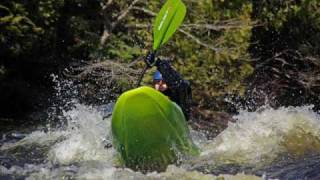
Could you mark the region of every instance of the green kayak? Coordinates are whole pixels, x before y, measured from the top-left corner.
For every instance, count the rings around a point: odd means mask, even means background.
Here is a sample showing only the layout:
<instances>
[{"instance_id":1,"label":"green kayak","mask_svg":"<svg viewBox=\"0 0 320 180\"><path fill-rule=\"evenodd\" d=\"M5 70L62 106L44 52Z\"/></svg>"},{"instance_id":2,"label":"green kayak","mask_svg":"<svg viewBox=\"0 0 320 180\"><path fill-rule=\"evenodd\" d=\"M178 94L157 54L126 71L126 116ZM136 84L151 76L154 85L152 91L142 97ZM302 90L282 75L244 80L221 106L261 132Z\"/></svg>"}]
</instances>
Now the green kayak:
<instances>
[{"instance_id":1,"label":"green kayak","mask_svg":"<svg viewBox=\"0 0 320 180\"><path fill-rule=\"evenodd\" d=\"M126 92L121 95L117 101L113 110L112 121L113 145L119 153L121 161L127 167L137 170L164 170L170 164L174 163L185 156L196 155L199 153L197 148L190 137L189 130L184 116L179 106L174 103L166 96L154 89L149 87L141 87Z\"/></svg>"}]
</instances>

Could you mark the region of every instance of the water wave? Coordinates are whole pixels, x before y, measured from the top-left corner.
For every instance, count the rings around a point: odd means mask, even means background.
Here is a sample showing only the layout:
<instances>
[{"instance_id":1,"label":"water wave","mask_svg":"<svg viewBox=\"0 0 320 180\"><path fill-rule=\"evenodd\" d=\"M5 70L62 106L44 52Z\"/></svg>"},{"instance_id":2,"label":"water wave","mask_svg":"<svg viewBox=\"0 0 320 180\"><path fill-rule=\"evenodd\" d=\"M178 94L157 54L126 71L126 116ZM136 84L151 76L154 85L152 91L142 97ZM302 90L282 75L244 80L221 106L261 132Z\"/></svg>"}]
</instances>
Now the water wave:
<instances>
[{"instance_id":1,"label":"water wave","mask_svg":"<svg viewBox=\"0 0 320 180\"><path fill-rule=\"evenodd\" d=\"M97 108L79 104L75 104L73 108L62 113L67 121L64 127L53 129L49 132L35 131L18 142L4 144L0 149L1 152L14 155L18 152L22 154L37 148L45 155L41 163L28 162L23 165L14 165L10 167L0 166L0 174L8 175L16 177L25 177L31 179L59 179L63 178L92 179L173 179L178 178L215 179L219 176L203 174L223 165L231 164L243 167L249 166L256 168L266 167L285 154L289 156L299 158L311 153L320 153L320 116L311 110L311 106L281 108L277 109L265 108L255 112L242 111L235 117L238 121L229 124L228 128L212 141L206 140L204 135L198 132L192 131L194 140L201 148L201 156L195 159L183 161L181 166L171 165L165 172L144 174L121 167L117 161L116 151L111 147L112 139L110 128L111 118L104 118ZM219 175L227 179L262 179L255 176L239 174L232 172L238 175ZM40 157L36 154L28 154L30 159L36 159ZM231 170L221 171L217 174L230 174Z\"/></svg>"},{"instance_id":2,"label":"water wave","mask_svg":"<svg viewBox=\"0 0 320 180\"><path fill-rule=\"evenodd\" d=\"M275 161L284 155L294 158L300 158L309 154L320 154L320 115L313 111L311 106L304 106L302 107L282 107L278 109L274 109L267 107L262 108L255 112L241 111L238 116L233 117L238 120L234 123L229 123L228 128L215 138L212 142L208 142L206 146L202 148L201 156L191 162L193 164L193 168L198 168L202 166L213 167L229 164L245 166L260 167L265 166Z\"/></svg>"}]
</instances>

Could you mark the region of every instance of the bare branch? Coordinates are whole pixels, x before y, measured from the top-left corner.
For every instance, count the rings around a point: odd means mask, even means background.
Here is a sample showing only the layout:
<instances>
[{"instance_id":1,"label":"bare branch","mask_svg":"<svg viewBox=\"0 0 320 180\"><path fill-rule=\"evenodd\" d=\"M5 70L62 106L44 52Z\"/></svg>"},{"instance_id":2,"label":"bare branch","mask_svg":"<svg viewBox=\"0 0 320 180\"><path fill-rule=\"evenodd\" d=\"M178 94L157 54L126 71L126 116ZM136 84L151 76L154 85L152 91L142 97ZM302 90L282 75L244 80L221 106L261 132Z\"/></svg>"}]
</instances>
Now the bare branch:
<instances>
[{"instance_id":1,"label":"bare branch","mask_svg":"<svg viewBox=\"0 0 320 180\"><path fill-rule=\"evenodd\" d=\"M131 28L135 28L140 29L141 27L141 29L153 27L153 25L149 24L128 24L124 27Z\"/></svg>"},{"instance_id":2,"label":"bare branch","mask_svg":"<svg viewBox=\"0 0 320 180\"><path fill-rule=\"evenodd\" d=\"M104 45L107 40L110 36L110 31L106 29L104 29L103 33L100 39L100 44L101 46Z\"/></svg>"},{"instance_id":3,"label":"bare branch","mask_svg":"<svg viewBox=\"0 0 320 180\"><path fill-rule=\"evenodd\" d=\"M112 32L118 25L129 13L136 4L140 1L143 1L141 0L134 0L129 6L128 8L121 12L117 19L112 23L109 29L105 27L104 32L103 30L103 35L101 37L100 41L100 45L104 45L106 41L110 36ZM110 3L111 5L112 1L113 0L109 0L107 4Z\"/></svg>"},{"instance_id":4,"label":"bare branch","mask_svg":"<svg viewBox=\"0 0 320 180\"><path fill-rule=\"evenodd\" d=\"M113 2L113 0L108 0L104 5L103 1L101 4L102 8L103 11L107 9L109 6L110 8L110 6Z\"/></svg>"},{"instance_id":5,"label":"bare branch","mask_svg":"<svg viewBox=\"0 0 320 180\"><path fill-rule=\"evenodd\" d=\"M181 26L183 27L193 29L204 29L218 31L230 29L238 29L249 25L246 23L241 23L237 24L226 24L222 25L210 24L187 24Z\"/></svg>"},{"instance_id":6,"label":"bare branch","mask_svg":"<svg viewBox=\"0 0 320 180\"><path fill-rule=\"evenodd\" d=\"M137 10L145 13L146 14L150 15L151 16L156 16L156 13L150 10L144 8L138 7L134 6L136 7L132 7L133 10Z\"/></svg>"},{"instance_id":7,"label":"bare branch","mask_svg":"<svg viewBox=\"0 0 320 180\"><path fill-rule=\"evenodd\" d=\"M106 61L96 63L81 67L71 69L70 72L64 72L64 76L77 79L83 79L90 75L92 76L93 75L98 77L102 77L107 75L113 78L113 79L118 77L119 76L128 76L129 79L133 81L135 76L136 78L140 72L131 68L127 65L114 62L110 60L104 60Z\"/></svg>"},{"instance_id":8,"label":"bare branch","mask_svg":"<svg viewBox=\"0 0 320 180\"><path fill-rule=\"evenodd\" d=\"M200 29L204 29L218 31L229 29L233 29L242 28L243 26L252 25L257 25L257 22L244 23L244 22L239 19L228 19L230 20L220 21L219 22L212 24L184 24L180 26L185 28ZM134 7L131 9L135 10L140 11L151 16L156 16L156 13L144 8L138 7ZM141 24L135 27L142 28L146 26L149 27L146 25Z\"/></svg>"},{"instance_id":9,"label":"bare branch","mask_svg":"<svg viewBox=\"0 0 320 180\"><path fill-rule=\"evenodd\" d=\"M127 9L122 12L118 17L116 21L112 23L112 29L116 27L128 14L135 5L140 1L142 0L134 0Z\"/></svg>"},{"instance_id":10,"label":"bare branch","mask_svg":"<svg viewBox=\"0 0 320 180\"><path fill-rule=\"evenodd\" d=\"M238 29L243 27L247 25L246 24L232 25L227 25L229 24L223 25L205 24L185 24L180 26L183 28L194 29L202 29L218 31L226 30L231 29ZM128 24L130 25L126 25L126 27L131 28L149 28L153 25L147 24Z\"/></svg>"},{"instance_id":11,"label":"bare branch","mask_svg":"<svg viewBox=\"0 0 320 180\"><path fill-rule=\"evenodd\" d=\"M219 49L214 47L207 44L203 42L199 39L191 34L187 32L182 29L179 29L179 33L180 32L184 34L188 37L194 41L198 44L212 50L216 52L218 52L221 50Z\"/></svg>"}]
</instances>

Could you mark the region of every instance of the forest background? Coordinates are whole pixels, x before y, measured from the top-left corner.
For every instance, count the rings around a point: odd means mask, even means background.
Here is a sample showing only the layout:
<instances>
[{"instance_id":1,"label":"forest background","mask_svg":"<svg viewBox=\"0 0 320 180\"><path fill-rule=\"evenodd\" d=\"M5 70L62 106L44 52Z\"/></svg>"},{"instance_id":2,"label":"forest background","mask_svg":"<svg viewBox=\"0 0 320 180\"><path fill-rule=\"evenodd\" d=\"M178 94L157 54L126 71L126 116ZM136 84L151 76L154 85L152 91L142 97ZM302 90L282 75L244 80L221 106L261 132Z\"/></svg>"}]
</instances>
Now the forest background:
<instances>
[{"instance_id":1,"label":"forest background","mask_svg":"<svg viewBox=\"0 0 320 180\"><path fill-rule=\"evenodd\" d=\"M187 7L187 15L183 24L173 37L159 52L160 57L170 59L173 65L192 85L194 101L194 116L210 119L216 115L214 111L234 113L241 108L253 110L266 103L273 107L309 104L314 104L314 109L319 110L320 104L320 0L262 0L258 1L242 0L183 0ZM0 5L0 105L0 118L2 122L23 119L31 113L42 111L50 106L51 98L55 92L55 85L52 80L54 74L77 83L78 98L83 102L91 104L103 104L115 99L125 90L133 88L144 65L143 59L152 46L152 26L154 17L165 1L151 0L47 0L1 0ZM150 84L153 69L145 75L144 84Z\"/></svg>"}]
</instances>

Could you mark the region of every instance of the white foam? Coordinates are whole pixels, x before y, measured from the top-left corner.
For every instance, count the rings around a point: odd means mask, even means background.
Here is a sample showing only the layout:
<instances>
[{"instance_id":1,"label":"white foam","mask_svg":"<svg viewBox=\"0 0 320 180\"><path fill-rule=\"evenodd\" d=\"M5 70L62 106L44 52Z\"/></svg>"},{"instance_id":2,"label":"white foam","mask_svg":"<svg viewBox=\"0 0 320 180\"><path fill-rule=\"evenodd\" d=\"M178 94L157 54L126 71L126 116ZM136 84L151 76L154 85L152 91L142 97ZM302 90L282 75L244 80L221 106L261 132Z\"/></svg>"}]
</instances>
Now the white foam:
<instances>
[{"instance_id":1,"label":"white foam","mask_svg":"<svg viewBox=\"0 0 320 180\"><path fill-rule=\"evenodd\" d=\"M68 125L66 131L69 132L65 140L61 142L54 145L51 149L48 156L51 161L58 164L69 164L77 162L86 161L98 160L105 161L109 160L112 161L114 154L112 149L106 149L105 146L107 143L111 143L110 123L110 119L103 119L99 112L97 112L94 108L78 104L77 104L73 110L65 112L64 116L69 117Z\"/></svg>"},{"instance_id":2,"label":"white foam","mask_svg":"<svg viewBox=\"0 0 320 180\"><path fill-rule=\"evenodd\" d=\"M235 123L230 123L228 128L212 141L206 140L203 134L192 131L192 137L201 148L202 152L200 157L190 161L182 162L182 167L170 166L166 172L160 173L155 172L145 175L141 173L118 167L116 155L114 148L105 148L106 144L112 143L111 130L111 119L103 119L101 114L93 107L77 104L69 111L64 112L64 117L67 117L67 121L66 126L60 129L54 129L50 132L36 131L32 133L25 138L16 143L9 143L2 146L0 150L9 150L17 147L36 146L48 146L47 162L36 165L14 166L8 169L4 167L0 166L1 172L5 174L25 175L32 179L60 179L66 176L78 179L173 179L178 178L183 175L186 179L194 177L208 179L214 178L214 176L202 174L201 172L189 170L186 165L190 164L195 167L209 164L215 166L231 163L242 165L250 164L248 165L259 166L271 162L284 153L295 155L302 155L309 151L320 152L320 119L319 115L312 111L310 106L273 109L267 107L256 112L241 111L239 115L235 117L238 121Z\"/></svg>"},{"instance_id":3,"label":"white foam","mask_svg":"<svg viewBox=\"0 0 320 180\"><path fill-rule=\"evenodd\" d=\"M320 132L320 116L316 113L312 111L310 106L305 106L303 107L293 107L285 108L283 107L276 110L271 108L265 108L255 112L242 111L239 115L234 117L237 119L237 123L230 123L228 128L221 133L212 143L208 143L202 150L201 156L194 163L198 166L201 164L207 164L216 165L228 163L240 164L241 165L248 164L256 166L271 162L274 160L280 155L285 153L292 156L297 155L297 151L301 155L310 151L311 150L317 153L320 153L320 145L317 147L312 147L312 144L317 143L319 144ZM307 136L304 138L312 138L311 143L296 137Z\"/></svg>"}]
</instances>

